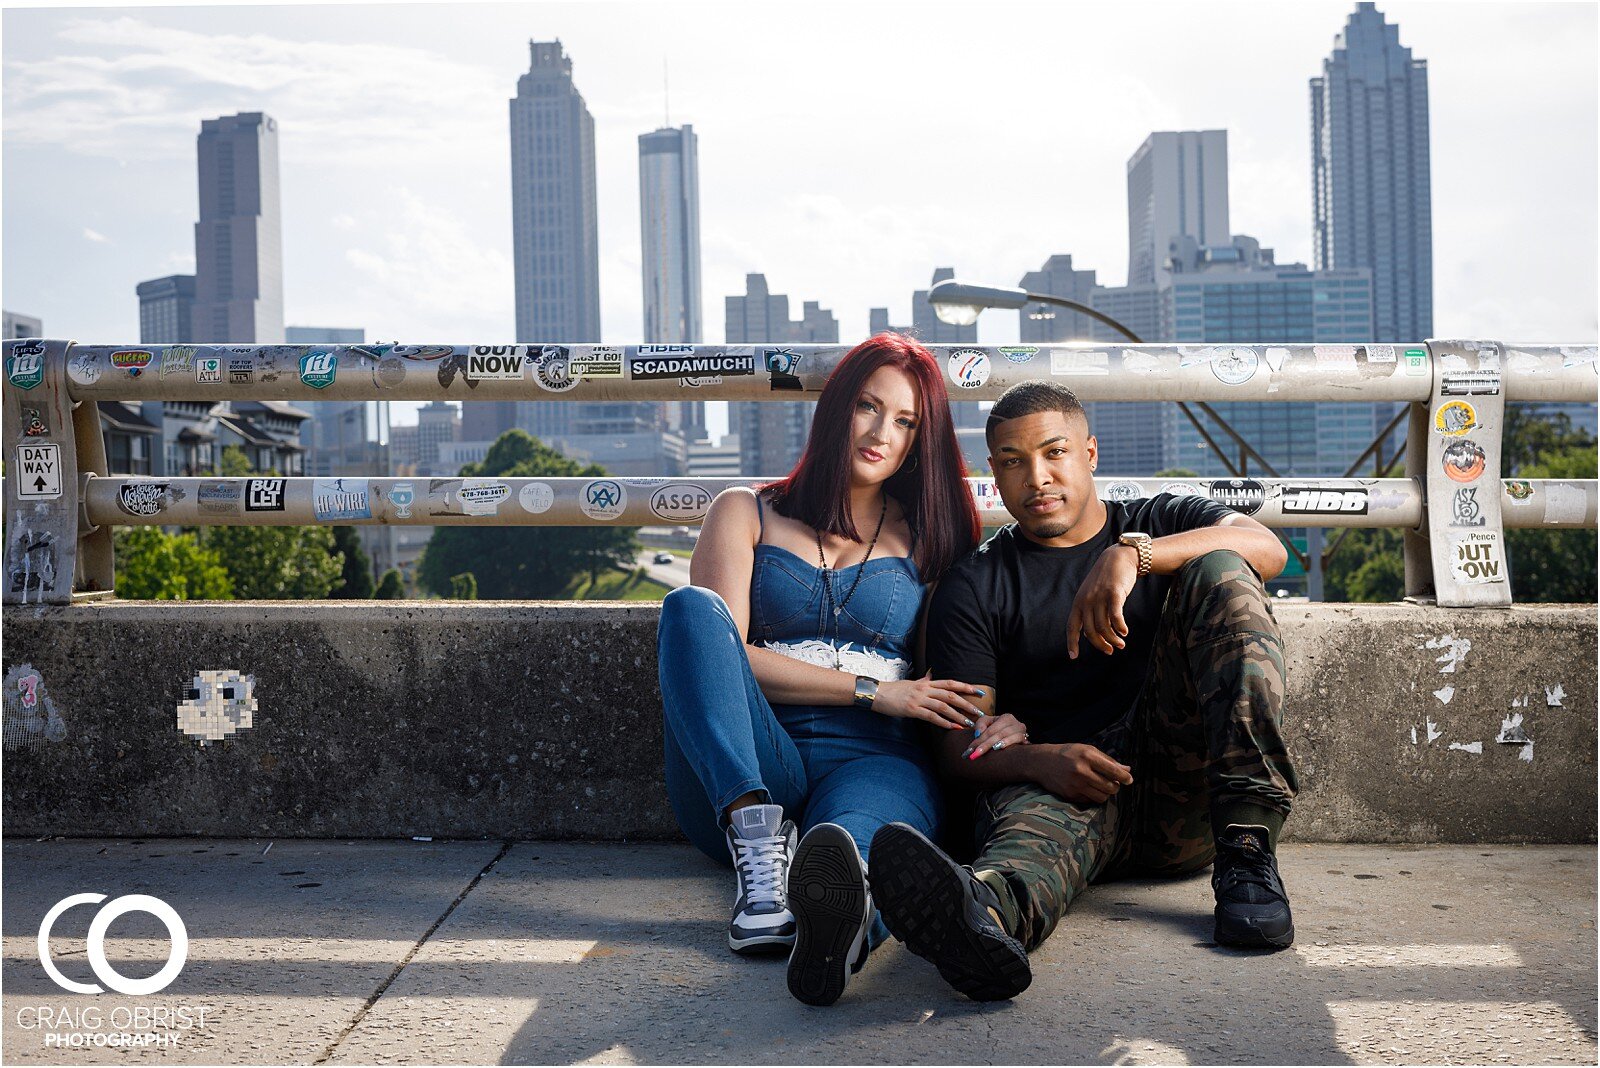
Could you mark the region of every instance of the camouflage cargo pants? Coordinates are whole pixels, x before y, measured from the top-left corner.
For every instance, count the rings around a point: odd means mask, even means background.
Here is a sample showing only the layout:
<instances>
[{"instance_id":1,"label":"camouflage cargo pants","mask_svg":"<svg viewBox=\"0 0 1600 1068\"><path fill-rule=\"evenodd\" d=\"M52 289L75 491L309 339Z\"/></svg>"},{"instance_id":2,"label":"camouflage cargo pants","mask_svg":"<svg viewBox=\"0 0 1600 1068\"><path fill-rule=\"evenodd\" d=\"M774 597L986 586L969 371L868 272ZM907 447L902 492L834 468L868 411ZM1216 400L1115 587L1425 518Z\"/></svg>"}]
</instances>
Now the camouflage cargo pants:
<instances>
[{"instance_id":1,"label":"camouflage cargo pants","mask_svg":"<svg viewBox=\"0 0 1600 1068\"><path fill-rule=\"evenodd\" d=\"M1282 823L1298 786L1281 732L1284 668L1279 634L1262 581L1242 557L1230 551L1215 551L1188 563L1176 576L1164 607L1145 684L1130 713L1092 742L1133 769L1134 783L1101 805L1070 803L1032 783L997 788L979 795L977 829L979 854L972 867L999 892L1008 927L1030 951L1048 937L1074 897L1092 882L1132 874L1182 875L1209 864L1214 854L1213 821Z\"/></svg>"}]
</instances>

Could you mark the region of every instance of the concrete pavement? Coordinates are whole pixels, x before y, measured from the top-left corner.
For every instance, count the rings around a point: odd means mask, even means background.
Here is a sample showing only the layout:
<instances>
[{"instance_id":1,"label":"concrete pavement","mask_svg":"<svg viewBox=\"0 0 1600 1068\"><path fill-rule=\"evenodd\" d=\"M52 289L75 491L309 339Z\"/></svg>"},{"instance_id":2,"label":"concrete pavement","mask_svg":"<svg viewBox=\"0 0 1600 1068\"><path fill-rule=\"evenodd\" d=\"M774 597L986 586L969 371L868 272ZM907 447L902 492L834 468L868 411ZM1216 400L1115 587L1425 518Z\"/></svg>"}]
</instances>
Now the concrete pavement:
<instances>
[{"instance_id":1,"label":"concrete pavement","mask_svg":"<svg viewBox=\"0 0 1600 1068\"><path fill-rule=\"evenodd\" d=\"M983 1006L965 1000L895 942L880 948L834 1009L811 1009L788 998L782 961L736 959L723 942L732 878L684 845L277 840L195 839L6 841L4 846L3 1058L10 1063L1203 1063L1594 1063L1596 1059L1596 855L1593 846L1436 846L1284 844L1280 863L1295 906L1298 943L1290 952L1256 956L1211 945L1209 881L1130 881L1094 887L1034 960L1035 985L1015 1002ZM67 993L46 977L35 944L43 914L64 896L86 892L155 895L181 914L191 943L185 968L164 992L143 996ZM130 978L149 976L164 962L170 943L157 920L136 911L114 921L105 944L108 964ZM66 911L52 928L52 958L69 981L95 982L85 940L96 905ZM47 1046L48 1037L110 1035L178 1037L166 1047ZM134 1007L166 1011L166 1028L132 1019Z\"/></svg>"}]
</instances>

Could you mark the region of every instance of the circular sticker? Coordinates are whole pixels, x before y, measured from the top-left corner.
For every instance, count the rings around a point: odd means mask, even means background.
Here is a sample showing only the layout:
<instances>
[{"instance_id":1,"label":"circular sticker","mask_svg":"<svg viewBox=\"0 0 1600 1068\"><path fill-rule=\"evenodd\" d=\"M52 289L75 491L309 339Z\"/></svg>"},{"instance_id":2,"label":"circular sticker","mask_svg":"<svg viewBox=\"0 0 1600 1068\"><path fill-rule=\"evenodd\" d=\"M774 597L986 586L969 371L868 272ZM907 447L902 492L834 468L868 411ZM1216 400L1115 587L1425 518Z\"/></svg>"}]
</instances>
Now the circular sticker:
<instances>
[{"instance_id":1,"label":"circular sticker","mask_svg":"<svg viewBox=\"0 0 1600 1068\"><path fill-rule=\"evenodd\" d=\"M1435 414L1434 422L1436 431L1447 436L1459 436L1477 428L1475 408L1467 401L1450 401L1442 406Z\"/></svg>"},{"instance_id":2,"label":"circular sticker","mask_svg":"<svg viewBox=\"0 0 1600 1068\"><path fill-rule=\"evenodd\" d=\"M1482 475L1486 466L1486 456L1482 447L1470 439L1462 438L1451 442L1445 447L1442 457L1442 465L1445 474L1454 481L1465 483L1472 482Z\"/></svg>"},{"instance_id":3,"label":"circular sticker","mask_svg":"<svg viewBox=\"0 0 1600 1068\"><path fill-rule=\"evenodd\" d=\"M554 494L552 488L546 484L534 482L525 484L519 491L518 500L521 507L530 514L541 514L547 511L552 507L554 500Z\"/></svg>"},{"instance_id":4,"label":"circular sticker","mask_svg":"<svg viewBox=\"0 0 1600 1068\"><path fill-rule=\"evenodd\" d=\"M404 361L396 357L388 357L379 361L374 367L374 380L376 385L382 388L391 388L400 384L405 380L406 374Z\"/></svg>"},{"instance_id":5,"label":"circular sticker","mask_svg":"<svg viewBox=\"0 0 1600 1068\"><path fill-rule=\"evenodd\" d=\"M1259 365L1259 358L1254 349L1243 347L1233 347L1219 350L1211 362L1210 366L1216 378L1226 384L1239 385L1249 381L1255 374Z\"/></svg>"},{"instance_id":6,"label":"circular sticker","mask_svg":"<svg viewBox=\"0 0 1600 1068\"><path fill-rule=\"evenodd\" d=\"M1117 481L1110 484L1105 488L1104 499L1111 502L1124 503L1138 499L1144 495L1141 484L1134 481Z\"/></svg>"},{"instance_id":7,"label":"circular sticker","mask_svg":"<svg viewBox=\"0 0 1600 1068\"><path fill-rule=\"evenodd\" d=\"M991 362L987 353L980 349L964 348L955 350L948 356L947 369L951 380L960 388L968 389L981 387L987 383L991 372Z\"/></svg>"},{"instance_id":8,"label":"circular sticker","mask_svg":"<svg viewBox=\"0 0 1600 1068\"><path fill-rule=\"evenodd\" d=\"M713 496L711 492L697 485L685 484L667 484L655 490L650 496L649 503L652 513L664 521L675 523L684 523L702 519L709 509Z\"/></svg>"},{"instance_id":9,"label":"circular sticker","mask_svg":"<svg viewBox=\"0 0 1600 1068\"><path fill-rule=\"evenodd\" d=\"M551 392L565 392L577 386L578 378L571 373L570 360L570 350L565 346L543 346L536 355L530 357L534 372L534 376L541 388Z\"/></svg>"},{"instance_id":10,"label":"circular sticker","mask_svg":"<svg viewBox=\"0 0 1600 1068\"><path fill-rule=\"evenodd\" d=\"M627 496L625 488L617 480L606 479L588 482L580 492L579 504L580 510L589 518L601 521L609 521L618 518L627 507Z\"/></svg>"},{"instance_id":11,"label":"circular sticker","mask_svg":"<svg viewBox=\"0 0 1600 1068\"><path fill-rule=\"evenodd\" d=\"M1171 482L1162 486L1159 492L1171 494L1175 496L1183 496L1190 495L1199 496L1203 495L1197 487L1191 484L1182 482Z\"/></svg>"},{"instance_id":12,"label":"circular sticker","mask_svg":"<svg viewBox=\"0 0 1600 1068\"><path fill-rule=\"evenodd\" d=\"M1250 479L1214 480L1210 485L1210 495L1214 501L1243 515L1254 515L1263 505L1265 498L1265 487L1261 482Z\"/></svg>"}]
</instances>

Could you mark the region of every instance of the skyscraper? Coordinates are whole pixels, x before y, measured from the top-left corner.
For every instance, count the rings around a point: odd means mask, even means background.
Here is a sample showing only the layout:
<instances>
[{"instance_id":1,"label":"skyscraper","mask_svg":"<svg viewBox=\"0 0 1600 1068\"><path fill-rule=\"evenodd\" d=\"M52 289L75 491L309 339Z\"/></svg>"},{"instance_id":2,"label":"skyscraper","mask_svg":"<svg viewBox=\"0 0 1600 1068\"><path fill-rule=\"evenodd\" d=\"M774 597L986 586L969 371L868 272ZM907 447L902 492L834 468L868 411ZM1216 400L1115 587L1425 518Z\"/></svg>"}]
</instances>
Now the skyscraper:
<instances>
[{"instance_id":1,"label":"skyscraper","mask_svg":"<svg viewBox=\"0 0 1600 1068\"><path fill-rule=\"evenodd\" d=\"M790 321L788 296L770 294L764 274L747 274L746 295L725 297L725 336L727 343L826 344L839 342L838 322L833 314L815 302L804 302L802 319ZM815 401L737 402L730 405L730 429L739 436L743 474L761 477L786 475L803 452L815 406Z\"/></svg>"},{"instance_id":2,"label":"skyscraper","mask_svg":"<svg viewBox=\"0 0 1600 1068\"><path fill-rule=\"evenodd\" d=\"M655 344L703 342L697 146L697 138L690 124L679 128L664 128L639 136L644 342ZM691 440L704 436L704 402L676 402L671 405L668 422Z\"/></svg>"},{"instance_id":3,"label":"skyscraper","mask_svg":"<svg viewBox=\"0 0 1600 1068\"><path fill-rule=\"evenodd\" d=\"M201 342L282 342L284 325L282 303L282 260L277 125L274 119L255 111L203 121L197 144L199 184L199 218L195 226L196 269L191 337L180 339Z\"/></svg>"},{"instance_id":4,"label":"skyscraper","mask_svg":"<svg viewBox=\"0 0 1600 1068\"><path fill-rule=\"evenodd\" d=\"M192 275L171 275L138 283L136 290L140 307L140 341L145 344L186 342L194 340L193 317L196 278Z\"/></svg>"},{"instance_id":5,"label":"skyscraper","mask_svg":"<svg viewBox=\"0 0 1600 1068\"><path fill-rule=\"evenodd\" d=\"M1127 162L1129 242L1129 286L1158 282L1165 277L1164 265L1171 240L1187 235L1203 246L1227 245L1230 236L1226 131L1222 130L1153 132Z\"/></svg>"},{"instance_id":6,"label":"skyscraper","mask_svg":"<svg viewBox=\"0 0 1600 1068\"><path fill-rule=\"evenodd\" d=\"M1320 269L1367 268L1372 272L1376 341L1420 342L1432 334L1431 211L1427 65L1399 43L1398 26L1387 23L1371 2L1361 2L1323 63L1322 76L1310 79L1314 223L1314 266Z\"/></svg>"},{"instance_id":7,"label":"skyscraper","mask_svg":"<svg viewBox=\"0 0 1600 1068\"><path fill-rule=\"evenodd\" d=\"M557 42L530 42L531 68L518 79L517 94L509 101L511 143L516 333L520 343L592 343L600 341L599 269L593 120L572 79L572 62ZM520 403L514 413L499 403L488 413L508 417L541 438L563 433L585 416L582 403Z\"/></svg>"},{"instance_id":8,"label":"skyscraper","mask_svg":"<svg viewBox=\"0 0 1600 1068\"><path fill-rule=\"evenodd\" d=\"M1018 311L1020 340L1024 343L1092 339L1095 321L1084 315L1056 305L1038 303L1026 305ZM1051 255L1039 270L1026 273L1018 285L1027 292L1051 295L1089 305L1096 286L1096 273L1093 269L1079 270L1074 268L1070 254Z\"/></svg>"}]
</instances>

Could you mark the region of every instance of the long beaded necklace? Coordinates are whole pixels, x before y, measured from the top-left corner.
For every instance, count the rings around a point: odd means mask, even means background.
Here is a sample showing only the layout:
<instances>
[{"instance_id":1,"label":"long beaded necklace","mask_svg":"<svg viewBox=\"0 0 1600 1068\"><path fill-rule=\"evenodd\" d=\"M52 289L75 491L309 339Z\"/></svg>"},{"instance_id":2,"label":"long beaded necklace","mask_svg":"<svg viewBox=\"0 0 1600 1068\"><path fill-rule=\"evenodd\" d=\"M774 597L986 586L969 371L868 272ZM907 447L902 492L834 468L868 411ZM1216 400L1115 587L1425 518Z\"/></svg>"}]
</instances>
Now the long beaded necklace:
<instances>
[{"instance_id":1,"label":"long beaded necklace","mask_svg":"<svg viewBox=\"0 0 1600 1068\"><path fill-rule=\"evenodd\" d=\"M839 644L839 617L855 593L864 572L864 565L869 559L879 537L886 517L887 499L885 495L876 529L861 563L858 567L856 576L843 600L838 600L834 594L832 578L833 572L828 567L823 547L822 532L818 529L816 537L826 601L831 608L835 626L833 646L835 657L835 670L842 670L842 662Z\"/></svg>"}]
</instances>

